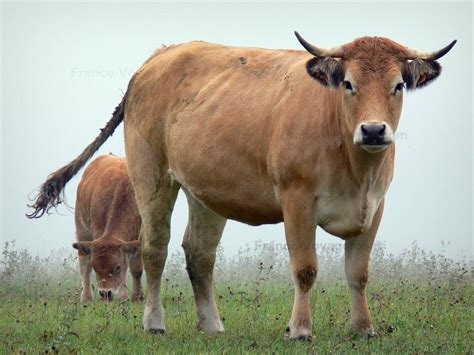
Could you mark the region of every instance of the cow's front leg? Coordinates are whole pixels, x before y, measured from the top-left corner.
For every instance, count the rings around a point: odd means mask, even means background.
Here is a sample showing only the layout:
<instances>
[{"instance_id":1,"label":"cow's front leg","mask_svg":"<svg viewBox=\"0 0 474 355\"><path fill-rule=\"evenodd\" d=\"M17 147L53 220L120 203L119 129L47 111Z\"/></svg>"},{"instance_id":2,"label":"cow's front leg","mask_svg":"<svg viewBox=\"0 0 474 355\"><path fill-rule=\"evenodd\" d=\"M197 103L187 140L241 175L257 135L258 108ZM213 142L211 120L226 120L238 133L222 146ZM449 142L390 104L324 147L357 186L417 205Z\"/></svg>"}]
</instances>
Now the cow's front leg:
<instances>
[{"instance_id":1,"label":"cow's front leg","mask_svg":"<svg viewBox=\"0 0 474 355\"><path fill-rule=\"evenodd\" d=\"M380 222L383 211L383 200L378 210L374 216L372 224L369 230L361 235L347 240L345 243L345 269L346 277L351 295L351 308L352 328L365 336L374 336L375 332L373 326L370 312L368 306L366 296L366 288L368 280L368 271L370 254Z\"/></svg>"},{"instance_id":2,"label":"cow's front leg","mask_svg":"<svg viewBox=\"0 0 474 355\"><path fill-rule=\"evenodd\" d=\"M292 313L288 328L285 337L292 339L307 340L311 340L312 332L312 327L310 303L310 293L317 274L317 261L315 247L315 231L316 225L314 211L314 195L309 191L302 189L295 191L287 191L282 196L282 206L284 217L285 233L289 252L292 277L295 289L295 295Z\"/></svg>"},{"instance_id":3,"label":"cow's front leg","mask_svg":"<svg viewBox=\"0 0 474 355\"><path fill-rule=\"evenodd\" d=\"M90 280L90 276L92 269L91 262L91 258L90 254L83 254L79 251L79 259L81 279L82 286L81 297L81 302L86 303L92 300L92 292Z\"/></svg>"}]
</instances>

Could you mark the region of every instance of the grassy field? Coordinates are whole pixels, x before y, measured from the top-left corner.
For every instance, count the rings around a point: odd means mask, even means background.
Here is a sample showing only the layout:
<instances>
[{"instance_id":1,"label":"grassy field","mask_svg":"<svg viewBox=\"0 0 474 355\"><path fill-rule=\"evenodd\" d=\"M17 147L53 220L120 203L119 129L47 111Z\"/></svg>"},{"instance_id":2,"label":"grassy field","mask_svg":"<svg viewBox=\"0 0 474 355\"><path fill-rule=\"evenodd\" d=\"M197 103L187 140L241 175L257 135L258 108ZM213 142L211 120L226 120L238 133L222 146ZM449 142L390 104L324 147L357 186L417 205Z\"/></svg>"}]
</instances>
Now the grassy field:
<instances>
[{"instance_id":1,"label":"grassy field","mask_svg":"<svg viewBox=\"0 0 474 355\"><path fill-rule=\"evenodd\" d=\"M142 332L141 325L143 304L128 302L106 302L94 301L86 306L79 303L80 284L75 257L66 255L40 259L6 245L3 253L0 280L0 353L82 353L86 354L195 353L211 352L216 353L309 353L444 353L463 354L472 353L473 325L473 305L472 262L455 262L439 255L422 252L416 246L400 255L387 255L383 245L377 246L373 254L368 298L378 336L366 340L350 332L349 295L342 271L342 252L338 246L325 246L319 250L321 270L312 296L313 326L313 343L283 340L283 333L291 312L293 289L290 281L285 253L273 250L256 253L246 249L230 260L224 258L221 252L218 258L216 274L216 290L218 306L226 330L225 334L211 335L200 332L196 327L196 317L190 284L185 274L183 255L178 253L169 257L163 289L167 331L165 335L153 335Z\"/></svg>"}]
</instances>

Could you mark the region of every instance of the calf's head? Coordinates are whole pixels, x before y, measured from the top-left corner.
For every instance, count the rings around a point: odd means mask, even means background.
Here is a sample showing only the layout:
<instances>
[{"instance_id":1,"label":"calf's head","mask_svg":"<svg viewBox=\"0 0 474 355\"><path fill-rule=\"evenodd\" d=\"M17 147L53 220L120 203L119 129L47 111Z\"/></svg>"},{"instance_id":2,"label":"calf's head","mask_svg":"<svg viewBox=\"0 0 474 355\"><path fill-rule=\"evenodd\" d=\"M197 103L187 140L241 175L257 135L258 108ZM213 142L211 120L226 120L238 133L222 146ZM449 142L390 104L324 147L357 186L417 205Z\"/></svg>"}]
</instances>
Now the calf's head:
<instances>
[{"instance_id":1,"label":"calf's head","mask_svg":"<svg viewBox=\"0 0 474 355\"><path fill-rule=\"evenodd\" d=\"M80 255L91 255L91 265L96 274L98 285L98 291L100 299L105 300L119 299L123 300L128 298L128 294L126 286L127 253L139 254L140 242L136 241L125 242L119 239L101 238L91 242L90 241L73 243L73 247L78 250Z\"/></svg>"},{"instance_id":2,"label":"calf's head","mask_svg":"<svg viewBox=\"0 0 474 355\"><path fill-rule=\"evenodd\" d=\"M319 48L309 43L296 32L296 37L305 49L315 57L307 62L307 73L321 84L329 88L335 88L342 91L341 104L344 122L354 144L371 153L379 152L387 148L389 144L393 143L401 112L404 88L409 90L422 87L431 82L439 76L441 71L441 66L436 60L442 57L454 46L456 40L440 50L431 52L422 52L405 47L389 39L380 37L363 37L341 46L328 49Z\"/></svg>"}]
</instances>

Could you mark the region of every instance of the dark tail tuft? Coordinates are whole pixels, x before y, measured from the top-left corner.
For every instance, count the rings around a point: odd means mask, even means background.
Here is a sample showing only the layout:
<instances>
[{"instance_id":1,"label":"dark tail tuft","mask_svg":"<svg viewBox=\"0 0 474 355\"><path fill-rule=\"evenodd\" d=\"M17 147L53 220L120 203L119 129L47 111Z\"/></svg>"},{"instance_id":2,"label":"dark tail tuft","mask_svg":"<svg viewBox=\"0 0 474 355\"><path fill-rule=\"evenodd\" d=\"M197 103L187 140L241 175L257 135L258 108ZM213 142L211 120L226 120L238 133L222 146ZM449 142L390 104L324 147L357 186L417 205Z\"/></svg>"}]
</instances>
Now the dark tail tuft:
<instances>
[{"instance_id":1,"label":"dark tail tuft","mask_svg":"<svg viewBox=\"0 0 474 355\"><path fill-rule=\"evenodd\" d=\"M124 112L127 93L126 93L119 105L116 108L111 118L92 143L88 145L84 151L75 159L65 166L50 174L45 182L41 186L33 204L27 206L34 210L30 213L25 215L30 219L42 217L45 213L48 214L52 208L55 208L64 201L64 195L63 190L68 181L79 172L79 171L100 147L113 133L115 129L122 121L124 117Z\"/></svg>"}]
</instances>

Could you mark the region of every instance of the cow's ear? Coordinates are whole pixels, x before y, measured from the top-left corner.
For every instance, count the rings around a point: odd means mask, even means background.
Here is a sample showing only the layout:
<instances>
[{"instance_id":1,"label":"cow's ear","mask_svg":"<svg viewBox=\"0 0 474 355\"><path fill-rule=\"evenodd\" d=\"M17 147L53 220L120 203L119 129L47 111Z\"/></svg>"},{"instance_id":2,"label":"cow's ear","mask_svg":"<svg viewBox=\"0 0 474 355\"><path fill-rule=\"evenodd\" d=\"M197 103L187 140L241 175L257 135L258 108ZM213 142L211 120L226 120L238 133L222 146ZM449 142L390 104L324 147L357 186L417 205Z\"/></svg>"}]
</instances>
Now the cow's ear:
<instances>
[{"instance_id":1,"label":"cow's ear","mask_svg":"<svg viewBox=\"0 0 474 355\"><path fill-rule=\"evenodd\" d=\"M413 89L422 87L430 83L440 75L441 71L441 66L438 62L433 60L429 60L415 59L415 60L405 63L402 72L403 80L405 81L407 89Z\"/></svg>"},{"instance_id":2,"label":"cow's ear","mask_svg":"<svg viewBox=\"0 0 474 355\"><path fill-rule=\"evenodd\" d=\"M126 253L137 254L140 250L140 241L138 240L133 240L135 241L126 242L121 245L122 250Z\"/></svg>"},{"instance_id":3,"label":"cow's ear","mask_svg":"<svg viewBox=\"0 0 474 355\"><path fill-rule=\"evenodd\" d=\"M78 242L73 244L73 248L77 249L78 250L80 255L87 255L91 254L91 242Z\"/></svg>"},{"instance_id":4,"label":"cow's ear","mask_svg":"<svg viewBox=\"0 0 474 355\"><path fill-rule=\"evenodd\" d=\"M307 62L306 69L310 76L311 76L320 83L325 86L338 87L343 80L343 71L342 62L333 58L329 57L314 57Z\"/></svg>"}]
</instances>

